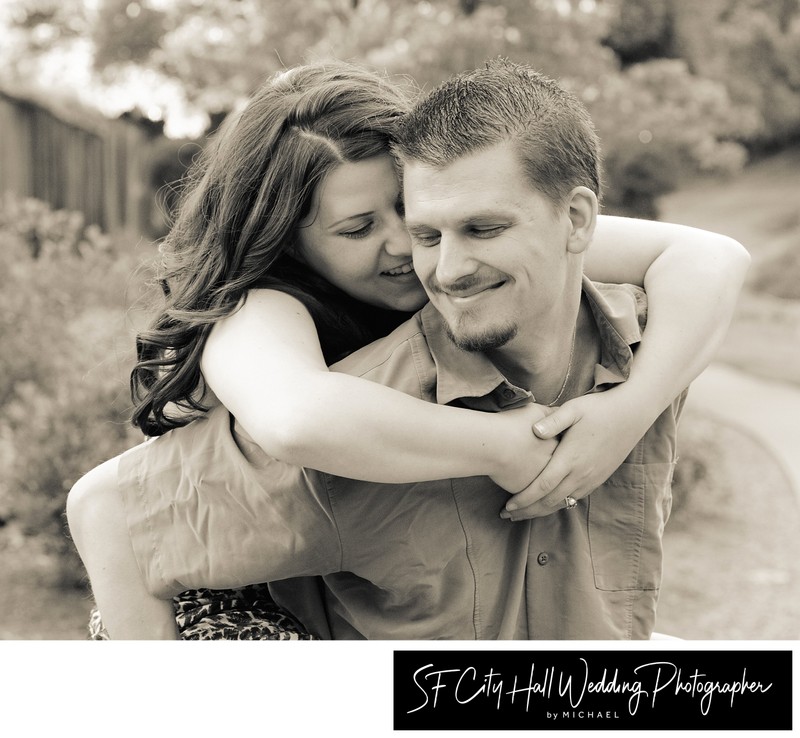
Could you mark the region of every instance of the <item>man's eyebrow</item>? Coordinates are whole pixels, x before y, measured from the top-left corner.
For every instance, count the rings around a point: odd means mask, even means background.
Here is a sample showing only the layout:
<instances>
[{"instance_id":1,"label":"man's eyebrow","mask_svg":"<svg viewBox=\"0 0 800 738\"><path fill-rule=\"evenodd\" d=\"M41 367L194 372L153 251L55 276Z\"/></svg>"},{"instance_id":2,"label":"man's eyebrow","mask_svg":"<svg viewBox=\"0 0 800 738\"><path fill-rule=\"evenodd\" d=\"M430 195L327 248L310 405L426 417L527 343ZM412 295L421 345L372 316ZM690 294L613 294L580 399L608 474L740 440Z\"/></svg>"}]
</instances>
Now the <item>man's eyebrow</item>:
<instances>
[{"instance_id":1,"label":"man's eyebrow","mask_svg":"<svg viewBox=\"0 0 800 738\"><path fill-rule=\"evenodd\" d=\"M512 219L511 213L498 210L487 211L487 210L469 214L460 219L457 223L461 226L469 225L475 222L484 221L507 221Z\"/></svg>"},{"instance_id":2,"label":"man's eyebrow","mask_svg":"<svg viewBox=\"0 0 800 738\"><path fill-rule=\"evenodd\" d=\"M425 233L429 233L436 230L435 228L422 224L410 224L406 221L406 230L412 235L420 235Z\"/></svg>"}]
</instances>

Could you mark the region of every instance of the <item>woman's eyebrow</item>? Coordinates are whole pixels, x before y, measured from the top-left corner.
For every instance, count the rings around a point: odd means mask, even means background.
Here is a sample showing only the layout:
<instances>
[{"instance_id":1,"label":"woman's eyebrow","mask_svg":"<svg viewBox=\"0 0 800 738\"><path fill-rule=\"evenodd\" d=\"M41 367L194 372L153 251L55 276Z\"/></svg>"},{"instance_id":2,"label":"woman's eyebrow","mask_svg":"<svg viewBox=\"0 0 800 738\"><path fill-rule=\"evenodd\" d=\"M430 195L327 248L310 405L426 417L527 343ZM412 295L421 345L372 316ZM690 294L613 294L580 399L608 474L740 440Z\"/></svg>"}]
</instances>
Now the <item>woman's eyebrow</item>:
<instances>
[{"instance_id":1,"label":"woman's eyebrow","mask_svg":"<svg viewBox=\"0 0 800 738\"><path fill-rule=\"evenodd\" d=\"M355 214L347 216L333 223L328 226L329 229L333 229L346 222L355 219L362 218L371 216L373 214L372 210L364 213Z\"/></svg>"}]
</instances>

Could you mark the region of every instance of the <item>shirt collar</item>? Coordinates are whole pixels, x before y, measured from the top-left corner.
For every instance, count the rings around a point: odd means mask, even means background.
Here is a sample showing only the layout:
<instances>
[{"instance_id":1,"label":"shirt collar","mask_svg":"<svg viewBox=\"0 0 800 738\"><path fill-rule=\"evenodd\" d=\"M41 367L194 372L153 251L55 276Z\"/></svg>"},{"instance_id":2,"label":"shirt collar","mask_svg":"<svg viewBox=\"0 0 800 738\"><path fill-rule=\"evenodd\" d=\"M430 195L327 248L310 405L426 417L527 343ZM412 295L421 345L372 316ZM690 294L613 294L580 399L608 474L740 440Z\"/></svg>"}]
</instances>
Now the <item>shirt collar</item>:
<instances>
[{"instance_id":1,"label":"shirt collar","mask_svg":"<svg viewBox=\"0 0 800 738\"><path fill-rule=\"evenodd\" d=\"M472 408L495 411L526 402L532 398L532 393L508 381L484 353L478 352L468 352L457 347L446 333L444 320L429 302L421 311L422 328L437 370L437 404L448 404L459 399Z\"/></svg>"},{"instance_id":2,"label":"shirt collar","mask_svg":"<svg viewBox=\"0 0 800 738\"><path fill-rule=\"evenodd\" d=\"M591 309L599 333L601 344L600 362L595 365L595 383L592 391L598 391L611 384L617 384L625 381L629 378L634 351L641 339L647 316L647 299L644 290L634 285L595 283L583 277L583 292Z\"/></svg>"},{"instance_id":3,"label":"shirt collar","mask_svg":"<svg viewBox=\"0 0 800 738\"><path fill-rule=\"evenodd\" d=\"M429 302L420 313L422 328L437 370L437 404L448 404L458 400L474 409L496 411L523 404L532 399L531 392L510 382L483 353L465 351L457 347L448 336L441 316ZM597 325L602 346L600 362L595 366L594 391L626 381L629 376L635 346L640 342L646 314L646 298L643 290L635 286L595 283L584 277L582 288Z\"/></svg>"}]
</instances>

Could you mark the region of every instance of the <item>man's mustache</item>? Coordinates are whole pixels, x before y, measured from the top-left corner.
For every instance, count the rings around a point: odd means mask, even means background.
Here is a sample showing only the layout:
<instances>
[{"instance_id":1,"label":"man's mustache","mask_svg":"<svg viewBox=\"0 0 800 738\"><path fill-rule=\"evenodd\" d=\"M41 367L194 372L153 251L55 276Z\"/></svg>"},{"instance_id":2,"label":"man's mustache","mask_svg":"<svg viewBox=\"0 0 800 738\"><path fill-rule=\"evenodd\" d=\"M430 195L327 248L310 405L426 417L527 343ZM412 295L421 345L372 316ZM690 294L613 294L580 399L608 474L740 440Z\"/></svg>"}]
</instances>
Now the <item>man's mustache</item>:
<instances>
[{"instance_id":1,"label":"man's mustache","mask_svg":"<svg viewBox=\"0 0 800 738\"><path fill-rule=\"evenodd\" d=\"M499 272L477 274L467 275L451 282L442 283L433 274L427 281L427 287L431 292L448 294L454 296L458 296L474 294L485 289L495 287L507 280L506 276Z\"/></svg>"}]
</instances>

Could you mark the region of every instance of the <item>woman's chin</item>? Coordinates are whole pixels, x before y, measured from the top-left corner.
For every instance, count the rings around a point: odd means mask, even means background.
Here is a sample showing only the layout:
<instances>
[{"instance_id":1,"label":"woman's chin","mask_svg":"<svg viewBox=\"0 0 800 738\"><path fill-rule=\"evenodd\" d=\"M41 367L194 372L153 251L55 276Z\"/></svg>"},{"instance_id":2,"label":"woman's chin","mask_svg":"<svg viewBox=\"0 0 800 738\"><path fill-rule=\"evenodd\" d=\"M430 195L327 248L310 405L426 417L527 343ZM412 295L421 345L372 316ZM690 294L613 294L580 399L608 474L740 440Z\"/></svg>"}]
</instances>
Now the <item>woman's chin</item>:
<instances>
[{"instance_id":1,"label":"woman's chin","mask_svg":"<svg viewBox=\"0 0 800 738\"><path fill-rule=\"evenodd\" d=\"M392 301L388 308L395 311L414 313L423 307L428 301L428 296L421 287L419 291L397 300Z\"/></svg>"},{"instance_id":2,"label":"woman's chin","mask_svg":"<svg viewBox=\"0 0 800 738\"><path fill-rule=\"evenodd\" d=\"M414 285L405 285L403 289L397 289L398 284L392 284L371 299L363 299L369 304L375 307L387 310L412 313L422 308L428 301L428 297L420 283L416 281Z\"/></svg>"}]
</instances>

